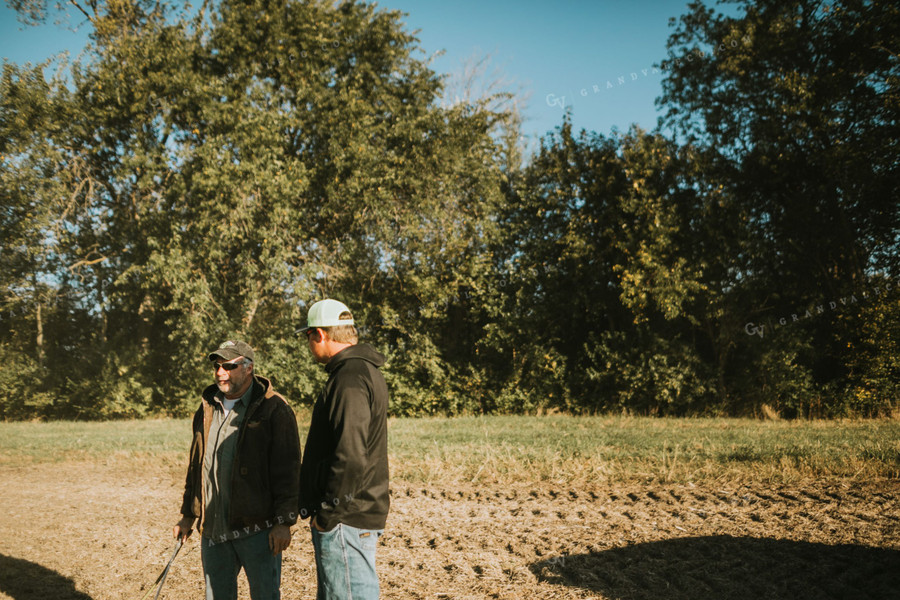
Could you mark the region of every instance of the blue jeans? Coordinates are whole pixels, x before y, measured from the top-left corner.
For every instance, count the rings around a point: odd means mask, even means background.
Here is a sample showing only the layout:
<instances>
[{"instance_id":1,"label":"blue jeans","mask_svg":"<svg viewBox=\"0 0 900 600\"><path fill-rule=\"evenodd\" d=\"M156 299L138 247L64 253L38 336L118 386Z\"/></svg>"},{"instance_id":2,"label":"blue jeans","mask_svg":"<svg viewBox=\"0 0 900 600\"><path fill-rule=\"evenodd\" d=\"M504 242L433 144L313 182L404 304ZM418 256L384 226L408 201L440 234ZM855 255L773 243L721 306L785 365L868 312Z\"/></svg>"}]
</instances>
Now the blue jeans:
<instances>
[{"instance_id":1,"label":"blue jeans","mask_svg":"<svg viewBox=\"0 0 900 600\"><path fill-rule=\"evenodd\" d=\"M384 530L364 530L340 524L324 533L311 526L311 530L317 571L317 600L376 600L379 596L379 584L375 566L375 557L377 540L382 534Z\"/></svg>"},{"instance_id":2,"label":"blue jeans","mask_svg":"<svg viewBox=\"0 0 900 600\"><path fill-rule=\"evenodd\" d=\"M269 547L269 529L244 538L219 542L215 542L206 537L201 538L201 558L206 584L206 600L237 600L238 595L237 578L242 566L248 581L251 600L280 600L280 586L282 555L273 556Z\"/></svg>"}]
</instances>

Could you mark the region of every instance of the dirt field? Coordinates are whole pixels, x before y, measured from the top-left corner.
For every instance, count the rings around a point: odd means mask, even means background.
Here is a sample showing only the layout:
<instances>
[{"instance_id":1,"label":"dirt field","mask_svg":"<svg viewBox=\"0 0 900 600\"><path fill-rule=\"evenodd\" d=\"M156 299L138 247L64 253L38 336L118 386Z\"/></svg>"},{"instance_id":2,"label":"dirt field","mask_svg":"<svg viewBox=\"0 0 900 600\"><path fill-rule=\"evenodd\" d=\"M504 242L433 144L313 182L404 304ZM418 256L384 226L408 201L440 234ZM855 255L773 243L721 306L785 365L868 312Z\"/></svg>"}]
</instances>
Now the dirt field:
<instances>
[{"instance_id":1,"label":"dirt field","mask_svg":"<svg viewBox=\"0 0 900 600\"><path fill-rule=\"evenodd\" d=\"M900 599L900 482L892 481L856 486L812 482L790 488L754 486L714 489L686 486L562 489L524 484L503 489L418 487L396 481L393 487L392 510L378 556L383 598L448 599L484 598L757 599ZM67 461L18 467L0 466L0 598L20 600L76 600L139 599L169 558L173 545L170 534L180 496L181 469L164 461L115 459L106 464ZM308 532L301 527L285 556L282 595L286 599L315 598L315 574ZM204 597L196 533L175 561L161 598L180 599Z\"/></svg>"}]
</instances>

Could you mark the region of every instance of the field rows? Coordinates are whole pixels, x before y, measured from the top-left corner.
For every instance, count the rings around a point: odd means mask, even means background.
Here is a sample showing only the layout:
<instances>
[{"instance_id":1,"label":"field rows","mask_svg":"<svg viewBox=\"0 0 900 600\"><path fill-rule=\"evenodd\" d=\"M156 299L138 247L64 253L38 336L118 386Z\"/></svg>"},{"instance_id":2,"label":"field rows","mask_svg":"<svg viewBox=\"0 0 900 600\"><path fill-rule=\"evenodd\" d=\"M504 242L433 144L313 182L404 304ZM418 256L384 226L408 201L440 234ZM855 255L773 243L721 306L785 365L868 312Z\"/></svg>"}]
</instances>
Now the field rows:
<instances>
[{"instance_id":1,"label":"field rows","mask_svg":"<svg viewBox=\"0 0 900 600\"><path fill-rule=\"evenodd\" d=\"M789 486L734 485L730 486L667 485L561 486L530 482L502 486L420 485L400 480L393 483L391 516L378 555L384 598L413 599L536 598L671 599L770 598L897 598L900 585L900 483L890 480L862 483L808 481ZM170 534L180 495L180 470L176 465L151 464L144 458L133 461L67 461L18 467L0 466L0 502L6 508L0 520L0 598L74 600L138 599L168 558L172 545ZM283 599L315 598L315 578L308 533L301 527L284 559ZM191 541L175 564L162 597L172 600L203 597L197 541Z\"/></svg>"}]
</instances>

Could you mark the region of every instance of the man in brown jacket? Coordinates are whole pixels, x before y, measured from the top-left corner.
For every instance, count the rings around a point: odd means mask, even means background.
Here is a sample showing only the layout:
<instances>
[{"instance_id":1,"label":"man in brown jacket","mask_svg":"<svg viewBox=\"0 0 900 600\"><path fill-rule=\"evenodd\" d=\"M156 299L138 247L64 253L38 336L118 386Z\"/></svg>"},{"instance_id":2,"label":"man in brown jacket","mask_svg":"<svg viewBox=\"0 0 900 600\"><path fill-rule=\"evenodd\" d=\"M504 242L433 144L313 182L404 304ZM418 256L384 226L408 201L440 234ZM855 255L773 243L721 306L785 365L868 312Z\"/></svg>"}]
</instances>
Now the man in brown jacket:
<instances>
[{"instance_id":1,"label":"man in brown jacket","mask_svg":"<svg viewBox=\"0 0 900 600\"><path fill-rule=\"evenodd\" d=\"M300 446L296 417L284 398L273 391L270 381L254 374L254 350L243 341L226 341L208 356L214 369L215 384L206 388L193 420L193 437L181 511L182 518L172 531L176 539L188 537L197 518L201 535L201 557L205 579L207 600L231 600L237 597L237 575L244 568L252 600L277 600L280 596L281 552L290 545L291 527L296 523L299 491Z\"/></svg>"}]
</instances>

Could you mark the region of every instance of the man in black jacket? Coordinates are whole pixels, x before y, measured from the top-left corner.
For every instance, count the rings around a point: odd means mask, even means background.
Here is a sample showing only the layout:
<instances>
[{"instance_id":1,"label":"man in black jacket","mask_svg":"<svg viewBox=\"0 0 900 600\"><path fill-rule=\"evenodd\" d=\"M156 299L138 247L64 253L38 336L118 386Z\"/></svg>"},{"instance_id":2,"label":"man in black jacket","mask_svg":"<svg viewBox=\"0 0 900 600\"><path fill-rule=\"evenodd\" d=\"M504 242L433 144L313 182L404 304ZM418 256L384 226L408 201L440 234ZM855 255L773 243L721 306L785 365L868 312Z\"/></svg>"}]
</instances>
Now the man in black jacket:
<instances>
[{"instance_id":1,"label":"man in black jacket","mask_svg":"<svg viewBox=\"0 0 900 600\"><path fill-rule=\"evenodd\" d=\"M226 341L208 356L216 383L206 388L193 420L193 436L181 510L182 518L172 531L176 538L188 538L198 517L201 536L201 558L205 579L207 600L232 600L237 598L237 577L242 567L248 580L252 600L278 600L280 596L281 552L290 545L292 526L298 517L300 450L297 422L293 411L284 398L275 392L268 380L255 375L253 349L243 341Z\"/></svg>"},{"instance_id":2,"label":"man in black jacket","mask_svg":"<svg viewBox=\"0 0 900 600\"><path fill-rule=\"evenodd\" d=\"M310 350L317 361L325 365L328 380L314 407L301 470L300 517L309 516L317 568L318 589L317 600L378 598L379 587L375 564L376 541L383 532L389 507L387 439L388 390L384 378L378 368L384 364L384 357L367 344L358 344L358 335L351 312L343 303L329 299L315 303L308 313L307 326L300 330L306 333Z\"/></svg>"}]
</instances>

